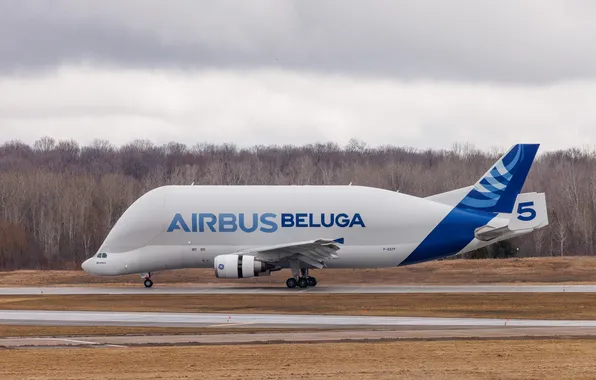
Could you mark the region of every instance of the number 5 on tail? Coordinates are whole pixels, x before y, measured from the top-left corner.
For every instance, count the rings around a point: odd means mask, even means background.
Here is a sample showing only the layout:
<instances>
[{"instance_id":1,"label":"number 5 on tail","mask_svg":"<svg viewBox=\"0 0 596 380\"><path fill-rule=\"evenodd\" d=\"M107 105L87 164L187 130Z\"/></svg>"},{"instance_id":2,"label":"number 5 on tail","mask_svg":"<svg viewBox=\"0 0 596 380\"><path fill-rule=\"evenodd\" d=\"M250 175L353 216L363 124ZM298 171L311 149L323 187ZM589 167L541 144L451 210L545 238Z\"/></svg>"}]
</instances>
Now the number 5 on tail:
<instances>
[{"instance_id":1,"label":"number 5 on tail","mask_svg":"<svg viewBox=\"0 0 596 380\"><path fill-rule=\"evenodd\" d=\"M524 193L518 195L514 208L510 216L508 228L513 231L518 230L524 230L537 228L548 223L548 216L546 206L545 193Z\"/></svg>"},{"instance_id":2,"label":"number 5 on tail","mask_svg":"<svg viewBox=\"0 0 596 380\"><path fill-rule=\"evenodd\" d=\"M517 214L518 214L517 219L523 221L531 221L535 219L537 215L537 213L535 209L534 208L534 202L532 201L528 201L530 202L526 202L518 203Z\"/></svg>"}]
</instances>

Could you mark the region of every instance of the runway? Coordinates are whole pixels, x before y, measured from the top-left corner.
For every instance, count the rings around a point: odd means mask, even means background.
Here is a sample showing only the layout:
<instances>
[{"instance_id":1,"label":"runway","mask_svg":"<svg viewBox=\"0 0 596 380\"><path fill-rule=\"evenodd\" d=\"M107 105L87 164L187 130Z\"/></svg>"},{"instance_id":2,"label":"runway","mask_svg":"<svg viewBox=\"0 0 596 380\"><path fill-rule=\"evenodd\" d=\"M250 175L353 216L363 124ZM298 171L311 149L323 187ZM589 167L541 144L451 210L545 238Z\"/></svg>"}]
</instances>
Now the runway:
<instances>
[{"instance_id":1,"label":"runway","mask_svg":"<svg viewBox=\"0 0 596 380\"><path fill-rule=\"evenodd\" d=\"M310 293L317 294L392 294L425 293L566 293L596 293L596 285L456 285L449 285L377 286L332 286L301 289L288 289L284 287L212 287L206 286L188 287L158 286L148 289L139 284L139 287L98 287L94 286L86 287L22 287L0 288L0 296L5 295L125 295L147 294L168 295L201 294L282 294L286 295Z\"/></svg>"},{"instance_id":2,"label":"runway","mask_svg":"<svg viewBox=\"0 0 596 380\"><path fill-rule=\"evenodd\" d=\"M145 345L183 345L273 343L278 342L323 342L393 340L400 339L511 339L529 337L555 338L560 337L585 337L596 338L596 321L463 318L355 316L327 315L247 314L149 312L54 311L25 310L0 310L0 325L56 326L179 327L230 329L228 334L118 336L0 338L0 346L5 348L58 347L123 347ZM140 295L144 294L167 295L257 295L268 294L301 295L312 294L363 294L468 293L596 293L596 285L484 285L436 286L432 285L394 286L332 286L302 289L289 289L280 287L218 286L175 287L158 285L154 288L97 286L81 287L34 287L0 288L0 296L71 295ZM239 329L297 329L310 331L253 333L233 333Z\"/></svg>"},{"instance_id":3,"label":"runway","mask_svg":"<svg viewBox=\"0 0 596 380\"><path fill-rule=\"evenodd\" d=\"M62 337L14 337L0 338L0 347L6 348L61 347L121 347L148 345L184 345L286 343L395 340L406 339L414 340L461 339L505 339L534 337L551 338L563 337L596 338L596 321L554 320L538 320L463 318L434 318L314 315L244 314L214 314L127 312L0 311L0 324L46 326L129 326L164 327L230 328L228 334L163 335ZM312 331L282 332L233 333L235 328L263 328L304 329Z\"/></svg>"},{"instance_id":4,"label":"runway","mask_svg":"<svg viewBox=\"0 0 596 380\"><path fill-rule=\"evenodd\" d=\"M0 310L0 324L8 325L65 326L141 326L164 327L237 327L268 328L318 328L399 327L417 327L434 328L457 327L461 328L480 327L535 327L596 328L596 320L543 320L464 318L405 317L357 316L325 315L254 314L183 313L149 312L108 312L86 311L58 311Z\"/></svg>"}]
</instances>

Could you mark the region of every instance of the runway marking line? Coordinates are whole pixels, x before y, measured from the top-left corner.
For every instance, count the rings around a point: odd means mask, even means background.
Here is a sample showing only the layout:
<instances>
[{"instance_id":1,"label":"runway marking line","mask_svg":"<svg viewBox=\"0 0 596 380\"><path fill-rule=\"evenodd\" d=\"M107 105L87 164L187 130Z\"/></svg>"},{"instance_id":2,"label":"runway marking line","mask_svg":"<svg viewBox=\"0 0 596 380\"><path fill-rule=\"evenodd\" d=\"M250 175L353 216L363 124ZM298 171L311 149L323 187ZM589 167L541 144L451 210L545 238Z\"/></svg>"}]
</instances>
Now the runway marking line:
<instances>
[{"instance_id":1,"label":"runway marking line","mask_svg":"<svg viewBox=\"0 0 596 380\"><path fill-rule=\"evenodd\" d=\"M76 340L64 338L30 338L28 339L37 340L46 340L53 341L51 340L57 341L61 341L70 343L81 344L97 345L102 343L87 341Z\"/></svg>"},{"instance_id":2,"label":"runway marking line","mask_svg":"<svg viewBox=\"0 0 596 380\"><path fill-rule=\"evenodd\" d=\"M221 324L209 325L205 327L209 328L213 328L231 326L235 326L233 327L240 326L253 325L259 323L257 322L245 322L241 323L229 322L230 323Z\"/></svg>"},{"instance_id":3,"label":"runway marking line","mask_svg":"<svg viewBox=\"0 0 596 380\"><path fill-rule=\"evenodd\" d=\"M127 348L129 347L123 345L109 344L105 344L97 342L87 341L78 340L63 338L51 338L33 337L31 338L27 338L25 339L38 340L55 341L59 341L76 344L95 345L116 348Z\"/></svg>"}]
</instances>

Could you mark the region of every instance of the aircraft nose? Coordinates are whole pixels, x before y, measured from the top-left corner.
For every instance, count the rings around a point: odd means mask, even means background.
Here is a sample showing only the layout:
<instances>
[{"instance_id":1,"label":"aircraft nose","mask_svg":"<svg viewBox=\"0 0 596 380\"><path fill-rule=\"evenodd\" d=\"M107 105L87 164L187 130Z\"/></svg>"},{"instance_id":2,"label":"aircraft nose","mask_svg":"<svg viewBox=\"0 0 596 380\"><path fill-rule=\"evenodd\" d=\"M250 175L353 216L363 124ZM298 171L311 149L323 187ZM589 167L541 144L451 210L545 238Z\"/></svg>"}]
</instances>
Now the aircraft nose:
<instances>
[{"instance_id":1,"label":"aircraft nose","mask_svg":"<svg viewBox=\"0 0 596 380\"><path fill-rule=\"evenodd\" d=\"M81 264L82 269L86 272L89 273L91 268L93 258L89 258Z\"/></svg>"}]
</instances>

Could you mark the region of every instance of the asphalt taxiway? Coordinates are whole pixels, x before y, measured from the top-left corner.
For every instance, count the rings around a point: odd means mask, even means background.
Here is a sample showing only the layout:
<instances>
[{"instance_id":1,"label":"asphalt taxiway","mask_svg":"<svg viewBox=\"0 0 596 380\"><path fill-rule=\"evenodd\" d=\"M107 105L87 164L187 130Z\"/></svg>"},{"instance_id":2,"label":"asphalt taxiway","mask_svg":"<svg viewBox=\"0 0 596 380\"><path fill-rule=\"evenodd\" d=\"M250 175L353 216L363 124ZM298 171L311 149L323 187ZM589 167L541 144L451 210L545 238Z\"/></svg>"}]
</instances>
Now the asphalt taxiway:
<instances>
[{"instance_id":1,"label":"asphalt taxiway","mask_svg":"<svg viewBox=\"0 0 596 380\"><path fill-rule=\"evenodd\" d=\"M352 316L328 315L250 314L196 313L141 312L58 311L0 310L0 324L8 325L65 326L140 326L163 327L226 327L281 328L318 328L399 327L419 327L434 328L457 327L461 328L480 327L535 327L596 328L596 320L541 320L517 319L459 318L415 317Z\"/></svg>"},{"instance_id":2,"label":"asphalt taxiway","mask_svg":"<svg viewBox=\"0 0 596 380\"><path fill-rule=\"evenodd\" d=\"M97 287L93 286L87 287L20 287L0 288L0 295L126 295L149 294L168 295L201 294L299 294L307 293L322 294L397 294L420 293L566 293L596 293L596 285L455 285L369 286L326 286L302 289L288 289L284 287L215 287L203 286L191 287L157 286L148 289L139 284L139 287Z\"/></svg>"}]
</instances>

